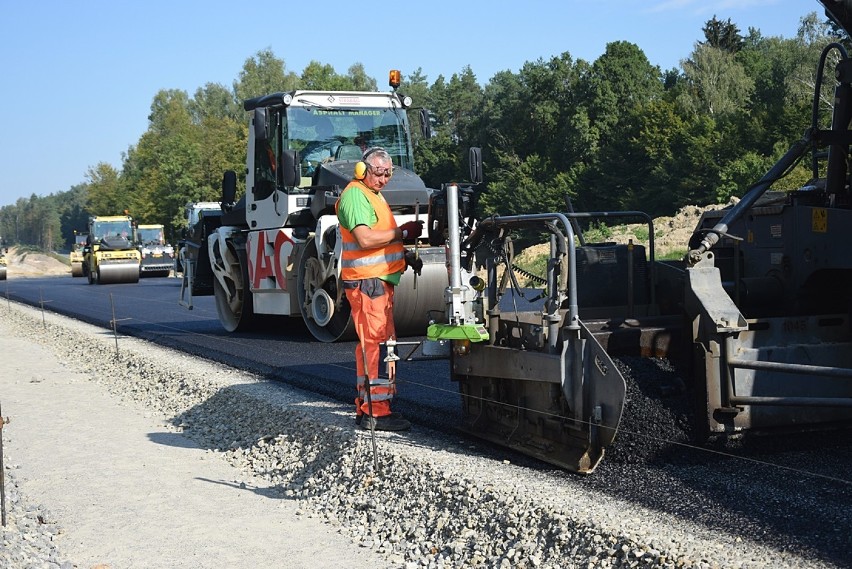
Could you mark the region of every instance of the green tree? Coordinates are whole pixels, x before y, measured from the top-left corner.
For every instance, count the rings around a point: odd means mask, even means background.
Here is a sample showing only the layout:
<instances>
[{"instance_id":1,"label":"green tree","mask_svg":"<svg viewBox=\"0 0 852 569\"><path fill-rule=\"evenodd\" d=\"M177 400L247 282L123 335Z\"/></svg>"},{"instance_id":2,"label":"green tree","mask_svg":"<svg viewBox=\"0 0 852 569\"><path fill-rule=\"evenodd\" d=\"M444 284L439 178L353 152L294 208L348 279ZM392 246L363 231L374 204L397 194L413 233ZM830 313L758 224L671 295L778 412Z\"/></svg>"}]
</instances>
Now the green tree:
<instances>
[{"instance_id":1,"label":"green tree","mask_svg":"<svg viewBox=\"0 0 852 569\"><path fill-rule=\"evenodd\" d=\"M131 208L131 204L127 197L120 194L119 189L119 172L111 165L101 161L95 166L89 168L86 174L87 188L86 209L93 215L119 215Z\"/></svg>"},{"instance_id":2,"label":"green tree","mask_svg":"<svg viewBox=\"0 0 852 569\"><path fill-rule=\"evenodd\" d=\"M712 19L706 22L702 30L707 41L700 44L716 48L729 53L734 54L741 50L745 42L737 26L731 22L730 18L724 22L718 19L714 15Z\"/></svg>"},{"instance_id":3,"label":"green tree","mask_svg":"<svg viewBox=\"0 0 852 569\"><path fill-rule=\"evenodd\" d=\"M589 140L595 150L584 157L585 167L577 193L578 203L588 209L618 209L633 208L642 192L650 166L645 155L635 143L641 127L642 116L648 106L663 97L663 83L660 68L652 65L639 47L627 42L614 42L607 45L605 53L593 63L588 73L581 104L588 108L588 117L578 116L579 122L588 133Z\"/></svg>"},{"instance_id":4,"label":"green tree","mask_svg":"<svg viewBox=\"0 0 852 569\"><path fill-rule=\"evenodd\" d=\"M245 117L241 102L237 101L233 93L223 85L215 83L207 83L204 87L198 88L193 97L187 104L194 124L199 124L206 120L213 119L224 119L241 120Z\"/></svg>"},{"instance_id":5,"label":"green tree","mask_svg":"<svg viewBox=\"0 0 852 569\"><path fill-rule=\"evenodd\" d=\"M291 91L297 88L299 81L298 76L294 73L286 71L284 60L277 58L269 48L257 52L253 57L246 60L237 80L233 84L233 88L236 99L240 101L280 91Z\"/></svg>"},{"instance_id":6,"label":"green tree","mask_svg":"<svg viewBox=\"0 0 852 569\"><path fill-rule=\"evenodd\" d=\"M690 86L680 99L687 110L694 112L705 112L711 115L722 115L736 112L744 109L754 89L754 82L745 72L744 68L731 53L708 45L698 44L689 59L682 62L686 82Z\"/></svg>"},{"instance_id":7,"label":"green tree","mask_svg":"<svg viewBox=\"0 0 852 569\"><path fill-rule=\"evenodd\" d=\"M75 231L79 233L85 233L87 230L88 218L89 214L86 208L88 187L84 184L78 184L73 186L66 192L60 194L57 199L59 205L59 209L61 226L61 231L64 242L69 245L73 244Z\"/></svg>"},{"instance_id":8,"label":"green tree","mask_svg":"<svg viewBox=\"0 0 852 569\"><path fill-rule=\"evenodd\" d=\"M317 90L351 90L352 86L348 77L338 74L331 65L312 60L305 68L300 77L299 88Z\"/></svg>"},{"instance_id":9,"label":"green tree","mask_svg":"<svg viewBox=\"0 0 852 569\"><path fill-rule=\"evenodd\" d=\"M349 82L349 89L357 91L374 91L378 90L376 79L367 75L362 63L355 63L349 67L347 74L347 78Z\"/></svg>"},{"instance_id":10,"label":"green tree","mask_svg":"<svg viewBox=\"0 0 852 569\"><path fill-rule=\"evenodd\" d=\"M180 218L184 205L203 188L210 164L204 160L202 129L194 123L187 94L179 90L162 90L154 98L148 129L142 136L138 144L127 156L121 182L122 191L133 197L132 215L140 221L148 223L163 223L170 234L175 220Z\"/></svg>"},{"instance_id":11,"label":"green tree","mask_svg":"<svg viewBox=\"0 0 852 569\"><path fill-rule=\"evenodd\" d=\"M421 172L426 171L428 162L423 154L427 154L428 140L423 140L420 135L422 128L420 121L421 116L419 110L424 109L432 113L430 90L426 76L422 74L422 69L418 68L414 72L403 79L399 89L399 94L410 96L412 100L412 107L409 111L410 128L414 147L415 170ZM431 130L431 121L429 126Z\"/></svg>"}]
</instances>

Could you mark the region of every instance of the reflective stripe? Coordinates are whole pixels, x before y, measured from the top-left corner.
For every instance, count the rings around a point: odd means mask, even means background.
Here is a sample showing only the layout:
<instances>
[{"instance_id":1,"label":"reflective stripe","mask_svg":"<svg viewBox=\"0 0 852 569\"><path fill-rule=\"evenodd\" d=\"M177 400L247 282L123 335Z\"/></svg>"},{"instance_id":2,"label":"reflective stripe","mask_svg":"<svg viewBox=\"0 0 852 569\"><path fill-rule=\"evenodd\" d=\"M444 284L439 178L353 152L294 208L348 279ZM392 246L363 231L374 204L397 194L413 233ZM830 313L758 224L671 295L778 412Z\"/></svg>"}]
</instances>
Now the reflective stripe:
<instances>
[{"instance_id":1,"label":"reflective stripe","mask_svg":"<svg viewBox=\"0 0 852 569\"><path fill-rule=\"evenodd\" d=\"M378 378L370 380L370 398L371 402L388 401L392 400L396 391L395 384L388 379L382 378ZM357 379L357 390L361 398L366 402L365 380L361 375Z\"/></svg>"},{"instance_id":2,"label":"reflective stripe","mask_svg":"<svg viewBox=\"0 0 852 569\"><path fill-rule=\"evenodd\" d=\"M341 280L358 280L385 276L397 273L402 273L405 269L404 248L401 242L395 241L383 246L366 249L359 247L357 241L352 233L341 225L340 230L343 252L341 258ZM380 193L372 190L359 181L353 180L343 192L360 191L371 204L378 220L370 228L374 230L389 230L396 229L397 225L389 206ZM340 199L334 207L339 209Z\"/></svg>"},{"instance_id":3,"label":"reflective stripe","mask_svg":"<svg viewBox=\"0 0 852 569\"><path fill-rule=\"evenodd\" d=\"M353 268L373 265L382 262L389 264L394 261L404 260L404 253L391 252L390 254L369 256L352 259L342 258L341 263L341 267Z\"/></svg>"},{"instance_id":4,"label":"reflective stripe","mask_svg":"<svg viewBox=\"0 0 852 569\"><path fill-rule=\"evenodd\" d=\"M393 396L392 394L385 394L371 393L371 400L373 403L383 401L387 401L392 400Z\"/></svg>"},{"instance_id":5,"label":"reflective stripe","mask_svg":"<svg viewBox=\"0 0 852 569\"><path fill-rule=\"evenodd\" d=\"M396 383L387 378L377 378L370 380L370 385L374 387L379 386L391 386ZM362 388L365 384L365 378L362 376L357 376L357 384L358 388Z\"/></svg>"}]
</instances>

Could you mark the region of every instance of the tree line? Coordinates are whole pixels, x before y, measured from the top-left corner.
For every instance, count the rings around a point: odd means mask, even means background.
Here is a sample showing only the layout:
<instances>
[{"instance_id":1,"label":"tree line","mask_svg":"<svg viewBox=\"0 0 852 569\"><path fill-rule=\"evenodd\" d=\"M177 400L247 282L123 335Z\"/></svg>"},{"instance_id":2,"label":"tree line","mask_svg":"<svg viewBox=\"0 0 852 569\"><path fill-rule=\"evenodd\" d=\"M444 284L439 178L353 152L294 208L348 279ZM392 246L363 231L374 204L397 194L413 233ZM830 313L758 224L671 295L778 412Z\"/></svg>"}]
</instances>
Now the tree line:
<instances>
[{"instance_id":1,"label":"tree line","mask_svg":"<svg viewBox=\"0 0 852 569\"><path fill-rule=\"evenodd\" d=\"M810 125L819 54L829 42L847 42L845 33L813 13L802 18L796 38L768 37L751 27L743 34L733 22L712 17L702 29L704 37L675 69L663 70L650 63L639 46L620 40L608 44L604 53L593 62L573 58L569 53L525 63L518 72L501 71L481 86L469 65L448 79L440 75L431 85L420 68L405 77L399 90L430 111L434 136L423 140L414 129L416 170L431 188L465 177L468 147L482 147L486 188L480 203L485 213L514 214L565 210L567 197L577 210L642 210L654 216L671 214L683 205L719 203L745 193ZM272 92L300 89L341 90L376 90L378 85L358 62L340 75L329 65L313 61L299 74L287 70L285 63L268 48L249 58L230 87L210 82L193 93L163 88L153 98L147 131L123 155L120 170L103 161L89 168L82 183L43 197L34 195L0 208L0 233L7 242L57 249L74 242L74 231L85 231L88 215L114 215L127 211L141 223L162 223L173 239L183 225L183 206L190 201L218 201L223 171L244 172L249 118L242 108L242 100ZM800 165L775 186L784 190L799 187L811 177L809 165ZM831 107L832 67L827 68L819 114L826 127Z\"/></svg>"}]
</instances>

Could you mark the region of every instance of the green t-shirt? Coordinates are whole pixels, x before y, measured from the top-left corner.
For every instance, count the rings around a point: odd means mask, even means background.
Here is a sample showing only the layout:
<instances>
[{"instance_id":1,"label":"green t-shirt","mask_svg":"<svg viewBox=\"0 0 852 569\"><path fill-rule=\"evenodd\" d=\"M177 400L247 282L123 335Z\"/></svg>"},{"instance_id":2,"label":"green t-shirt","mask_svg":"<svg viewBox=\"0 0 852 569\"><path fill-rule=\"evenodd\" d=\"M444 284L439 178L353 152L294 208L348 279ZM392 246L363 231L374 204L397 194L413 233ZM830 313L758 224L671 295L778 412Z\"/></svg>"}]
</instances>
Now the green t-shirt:
<instances>
[{"instance_id":1,"label":"green t-shirt","mask_svg":"<svg viewBox=\"0 0 852 569\"><path fill-rule=\"evenodd\" d=\"M378 220L376 213L368 199L362 192L353 189L352 191L345 191L340 198L338 206L338 218L341 226L350 231L359 225L365 225L371 228ZM401 272L397 272L379 277L397 287L401 277Z\"/></svg>"}]
</instances>

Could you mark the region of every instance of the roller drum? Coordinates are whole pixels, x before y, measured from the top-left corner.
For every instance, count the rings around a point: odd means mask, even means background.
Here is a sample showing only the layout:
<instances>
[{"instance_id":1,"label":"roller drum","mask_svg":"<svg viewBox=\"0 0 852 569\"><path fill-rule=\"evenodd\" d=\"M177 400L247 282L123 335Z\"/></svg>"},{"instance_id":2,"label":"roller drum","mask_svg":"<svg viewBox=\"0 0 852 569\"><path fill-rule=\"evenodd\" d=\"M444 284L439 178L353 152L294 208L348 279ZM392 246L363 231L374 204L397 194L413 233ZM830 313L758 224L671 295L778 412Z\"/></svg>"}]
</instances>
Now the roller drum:
<instances>
[{"instance_id":1,"label":"roller drum","mask_svg":"<svg viewBox=\"0 0 852 569\"><path fill-rule=\"evenodd\" d=\"M122 264L100 264L97 268L99 284L130 283L137 283L139 279L139 265L135 263L124 263Z\"/></svg>"},{"instance_id":2,"label":"roller drum","mask_svg":"<svg viewBox=\"0 0 852 569\"><path fill-rule=\"evenodd\" d=\"M6 280L7 276L7 270L6 266L0 266L0 280Z\"/></svg>"},{"instance_id":3,"label":"roller drum","mask_svg":"<svg viewBox=\"0 0 852 569\"><path fill-rule=\"evenodd\" d=\"M424 265L420 276L416 276L416 288L414 288L415 279L413 270L409 268L403 274L394 294L394 316L395 328L398 336L423 335L429 323L430 317L440 320L445 311L444 292L448 285L448 274L446 265L443 259L444 254L442 248L440 258L436 255L434 260L427 252L421 255Z\"/></svg>"},{"instance_id":4,"label":"roller drum","mask_svg":"<svg viewBox=\"0 0 852 569\"><path fill-rule=\"evenodd\" d=\"M82 262L71 262L71 273L72 277L80 277L84 276L82 265Z\"/></svg>"}]
</instances>

